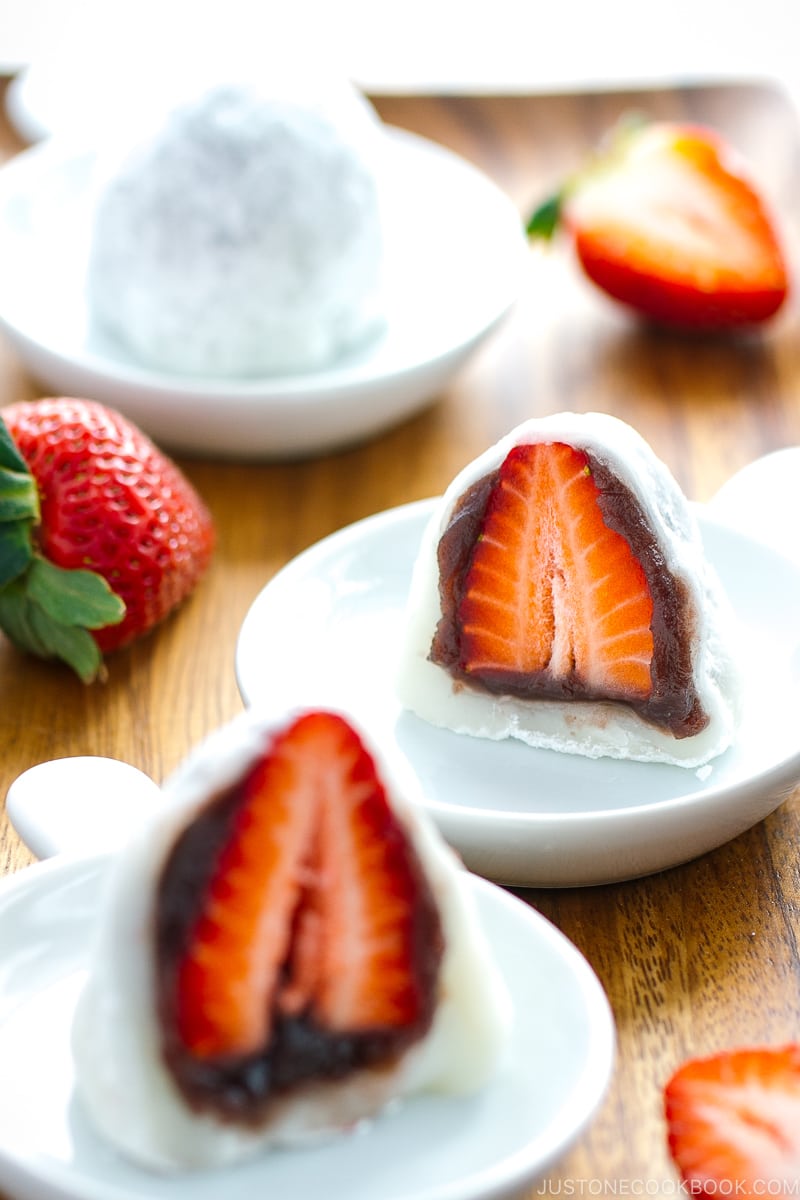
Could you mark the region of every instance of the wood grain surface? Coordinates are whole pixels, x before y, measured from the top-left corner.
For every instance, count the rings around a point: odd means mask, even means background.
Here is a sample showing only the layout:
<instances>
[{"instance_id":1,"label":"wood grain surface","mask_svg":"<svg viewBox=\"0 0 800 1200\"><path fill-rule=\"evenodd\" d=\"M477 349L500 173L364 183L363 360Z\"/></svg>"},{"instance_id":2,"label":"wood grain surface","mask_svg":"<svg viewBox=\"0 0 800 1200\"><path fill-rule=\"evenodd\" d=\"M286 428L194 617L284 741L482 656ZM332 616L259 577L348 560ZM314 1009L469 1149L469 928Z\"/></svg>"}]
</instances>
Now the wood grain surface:
<instances>
[{"instance_id":1,"label":"wood grain surface","mask_svg":"<svg viewBox=\"0 0 800 1200\"><path fill-rule=\"evenodd\" d=\"M218 526L218 550L211 572L185 607L149 638L110 659L107 683L85 688L58 666L26 659L0 637L0 798L18 773L41 760L76 754L108 755L126 760L161 780L200 737L242 709L232 666L238 629L255 596L286 561L332 531L374 512L440 492L459 468L522 419L565 409L610 411L633 424L667 462L691 499L705 500L739 467L769 450L800 442L800 331L795 298L763 333L729 340L688 338L641 328L589 287L566 252L532 253L522 295L512 314L429 409L373 442L315 460L249 465L182 459L181 464L207 500ZM726 846L690 864L638 881L589 889L520 891L583 951L606 988L618 1026L618 1059L611 1090L591 1126L531 1194L672 1194L676 1179L666 1151L661 1095L664 1082L684 1058L726 1046L794 1039L800 1035L800 960L798 953L800 798L796 792L774 815ZM385 120L434 138L484 169L525 213L575 165L623 109L709 121L727 134L750 161L778 216L795 271L800 197L797 119L790 104L769 86L749 86L634 93L537 97L377 97L376 103ZM0 405L41 392L0 338ZM19 870L31 860L8 825L0 825L0 873ZM8 158L22 147L0 119L0 156Z\"/></svg>"}]
</instances>

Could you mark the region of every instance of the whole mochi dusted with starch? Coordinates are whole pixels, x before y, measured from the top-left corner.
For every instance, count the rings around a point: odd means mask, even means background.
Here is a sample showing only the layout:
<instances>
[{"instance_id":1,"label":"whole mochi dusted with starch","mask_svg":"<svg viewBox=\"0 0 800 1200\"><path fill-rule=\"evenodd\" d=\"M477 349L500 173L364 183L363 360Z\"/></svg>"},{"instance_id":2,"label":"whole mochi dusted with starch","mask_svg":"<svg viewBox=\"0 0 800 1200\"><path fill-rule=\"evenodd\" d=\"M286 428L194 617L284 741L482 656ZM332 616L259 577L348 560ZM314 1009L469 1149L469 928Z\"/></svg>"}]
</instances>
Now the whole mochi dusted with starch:
<instances>
[{"instance_id":1,"label":"whole mochi dusted with starch","mask_svg":"<svg viewBox=\"0 0 800 1200\"><path fill-rule=\"evenodd\" d=\"M141 365L169 373L207 377L238 378L316 371L373 337L382 326L383 233L378 179L382 132L381 122L365 98L344 82L265 73L264 79L196 86L128 139L123 152L100 153L92 219L87 276L88 305L94 327Z\"/></svg>"}]
</instances>

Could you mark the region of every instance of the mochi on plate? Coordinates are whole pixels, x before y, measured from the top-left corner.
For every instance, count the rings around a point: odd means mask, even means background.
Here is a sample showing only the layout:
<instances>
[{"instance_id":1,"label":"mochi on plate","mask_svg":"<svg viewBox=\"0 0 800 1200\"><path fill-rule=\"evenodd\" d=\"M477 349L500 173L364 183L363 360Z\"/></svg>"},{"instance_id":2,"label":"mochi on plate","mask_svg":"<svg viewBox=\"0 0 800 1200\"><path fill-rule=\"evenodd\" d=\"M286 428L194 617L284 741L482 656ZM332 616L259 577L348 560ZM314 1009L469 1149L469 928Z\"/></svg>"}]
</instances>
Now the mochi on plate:
<instances>
[{"instance_id":1,"label":"mochi on plate","mask_svg":"<svg viewBox=\"0 0 800 1200\"><path fill-rule=\"evenodd\" d=\"M696 515L667 467L630 425L608 415L564 413L523 423L470 464L451 482L426 528L413 572L396 688L402 705L433 725L488 739L516 738L533 746L594 757L606 756L697 767L723 752L733 742L740 711L740 681L734 657L735 627L729 601L705 553Z\"/></svg>"},{"instance_id":2,"label":"mochi on plate","mask_svg":"<svg viewBox=\"0 0 800 1200\"><path fill-rule=\"evenodd\" d=\"M207 739L165 785L163 810L112 862L85 985L74 1016L72 1043L78 1097L98 1133L120 1154L150 1169L172 1172L224 1166L275 1146L295 1146L349 1132L417 1092L469 1095L486 1086L499 1066L510 1028L509 997L477 914L470 877L424 813L415 777L404 759L371 749L349 718L338 712L311 709L270 715L246 714Z\"/></svg>"},{"instance_id":3,"label":"mochi on plate","mask_svg":"<svg viewBox=\"0 0 800 1200\"><path fill-rule=\"evenodd\" d=\"M376 112L364 97L345 81L265 70L263 78L194 85L148 118L144 128L127 131L122 147L99 151L92 212L86 286L91 323L139 365L167 373L200 377L243 378L319 371L374 337L383 326L382 295L384 244L379 181L383 129Z\"/></svg>"}]
</instances>

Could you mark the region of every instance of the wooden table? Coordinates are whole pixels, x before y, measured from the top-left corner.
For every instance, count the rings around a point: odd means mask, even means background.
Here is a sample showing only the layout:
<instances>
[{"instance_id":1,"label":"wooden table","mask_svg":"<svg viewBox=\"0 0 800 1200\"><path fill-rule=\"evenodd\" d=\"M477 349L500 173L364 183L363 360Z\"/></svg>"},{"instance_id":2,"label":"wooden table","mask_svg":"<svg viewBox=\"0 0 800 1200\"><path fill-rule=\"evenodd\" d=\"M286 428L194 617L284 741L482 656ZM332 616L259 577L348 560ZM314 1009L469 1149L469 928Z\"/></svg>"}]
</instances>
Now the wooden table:
<instances>
[{"instance_id":1,"label":"wooden table","mask_svg":"<svg viewBox=\"0 0 800 1200\"><path fill-rule=\"evenodd\" d=\"M220 543L213 568L188 605L154 635L110 660L108 682L86 689L61 668L22 657L0 638L0 798L18 772L44 759L79 754L118 756L161 780L200 737L242 709L232 669L238 626L258 592L289 558L337 528L391 506L438 493L461 466L524 417L566 409L610 411L634 424L671 467L690 498L706 500L735 469L771 449L800 441L800 333L796 300L762 336L732 341L694 340L642 330L589 288L565 253L532 260L523 297L500 329L427 411L371 443L312 461L251 465L183 460L182 465L212 507ZM523 896L556 923L584 952L606 987L618 1026L619 1054L612 1088L588 1131L532 1194L651 1194L658 1181L675 1181L666 1151L660 1089L685 1057L736 1044L788 1040L800 1036L800 956L798 952L800 797L796 792L771 818L703 859L643 880L590 889L526 891ZM782 221L796 269L800 167L795 111L769 87L747 86L637 94L541 98L379 97L377 105L385 120L435 138L485 169L525 211L569 170L624 107L711 122L727 133L751 160ZM0 344L0 404L39 394L9 347ZM0 825L0 873L22 869L31 858L8 826ZM0 157L21 149L10 129L0 122Z\"/></svg>"}]
</instances>

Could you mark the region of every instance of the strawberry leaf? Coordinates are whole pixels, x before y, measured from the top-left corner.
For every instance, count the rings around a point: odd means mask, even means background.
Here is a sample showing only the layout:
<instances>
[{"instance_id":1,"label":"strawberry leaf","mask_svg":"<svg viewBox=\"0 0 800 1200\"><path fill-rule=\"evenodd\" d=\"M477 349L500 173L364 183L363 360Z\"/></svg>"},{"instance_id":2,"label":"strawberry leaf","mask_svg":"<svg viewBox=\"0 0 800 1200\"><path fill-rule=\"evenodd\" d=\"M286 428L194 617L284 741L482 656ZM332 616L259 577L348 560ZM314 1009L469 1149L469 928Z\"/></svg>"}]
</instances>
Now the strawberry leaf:
<instances>
[{"instance_id":1,"label":"strawberry leaf","mask_svg":"<svg viewBox=\"0 0 800 1200\"><path fill-rule=\"evenodd\" d=\"M0 527L0 589L8 583L22 574L30 562L33 554L29 527L21 523L10 524L5 528Z\"/></svg>"},{"instance_id":2,"label":"strawberry leaf","mask_svg":"<svg viewBox=\"0 0 800 1200\"><path fill-rule=\"evenodd\" d=\"M526 230L528 237L534 239L551 240L560 222L564 194L563 190L550 197L535 209L527 223Z\"/></svg>"},{"instance_id":3,"label":"strawberry leaf","mask_svg":"<svg viewBox=\"0 0 800 1200\"><path fill-rule=\"evenodd\" d=\"M67 663L78 675L83 683L89 683L102 675L103 669L102 656L95 640L86 629L53 621L38 605L31 603L29 617L31 625L37 637L44 646L47 657L56 657Z\"/></svg>"},{"instance_id":4,"label":"strawberry leaf","mask_svg":"<svg viewBox=\"0 0 800 1200\"><path fill-rule=\"evenodd\" d=\"M54 622L61 625L95 629L119 623L125 615L125 604L112 590L104 578L88 570L64 569L36 555L31 563L26 579L28 597Z\"/></svg>"},{"instance_id":5,"label":"strawberry leaf","mask_svg":"<svg viewBox=\"0 0 800 1200\"><path fill-rule=\"evenodd\" d=\"M31 561L34 552L33 548L32 531L40 516L39 498L36 483L9 434L6 426L0 416L0 588L21 574Z\"/></svg>"},{"instance_id":6,"label":"strawberry leaf","mask_svg":"<svg viewBox=\"0 0 800 1200\"><path fill-rule=\"evenodd\" d=\"M16 471L0 465L0 524L22 519L37 520L39 515L38 493L35 482L29 473Z\"/></svg>"},{"instance_id":7,"label":"strawberry leaf","mask_svg":"<svg viewBox=\"0 0 800 1200\"><path fill-rule=\"evenodd\" d=\"M2 417L0 417L0 467L16 473L29 474L27 464L17 448Z\"/></svg>"},{"instance_id":8,"label":"strawberry leaf","mask_svg":"<svg viewBox=\"0 0 800 1200\"><path fill-rule=\"evenodd\" d=\"M0 590L0 625L10 639L19 649L43 659L58 658L72 667L85 684L103 675L102 656L95 640L87 630L54 621L28 594L24 580L16 580Z\"/></svg>"},{"instance_id":9,"label":"strawberry leaf","mask_svg":"<svg viewBox=\"0 0 800 1200\"><path fill-rule=\"evenodd\" d=\"M30 607L23 584L18 580L12 582L0 591L0 625L12 642L20 649L41 657L48 657L46 647L38 637L30 619Z\"/></svg>"}]
</instances>

